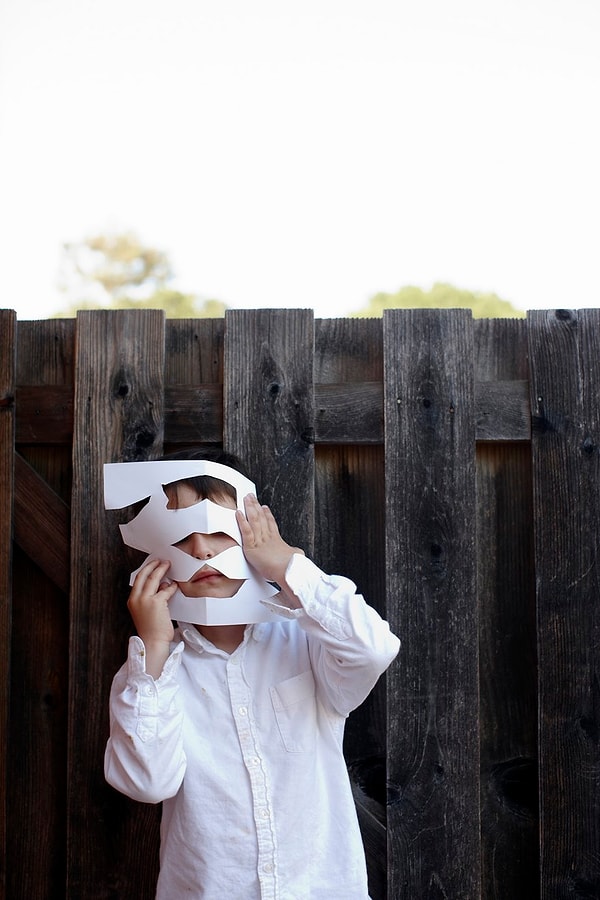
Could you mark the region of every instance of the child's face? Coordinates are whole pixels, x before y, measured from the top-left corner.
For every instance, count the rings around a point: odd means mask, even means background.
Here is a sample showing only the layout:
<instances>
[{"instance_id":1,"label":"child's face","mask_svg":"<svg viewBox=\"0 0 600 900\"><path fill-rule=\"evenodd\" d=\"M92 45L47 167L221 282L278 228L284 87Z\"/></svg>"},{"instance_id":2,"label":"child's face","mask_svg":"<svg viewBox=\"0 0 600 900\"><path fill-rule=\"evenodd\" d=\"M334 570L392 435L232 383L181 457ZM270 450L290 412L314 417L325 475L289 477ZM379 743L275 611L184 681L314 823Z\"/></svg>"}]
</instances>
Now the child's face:
<instances>
[{"instance_id":1,"label":"child's face","mask_svg":"<svg viewBox=\"0 0 600 900\"><path fill-rule=\"evenodd\" d=\"M204 565L188 581L176 583L184 596L192 598L212 597L219 598L233 597L244 583L244 579L230 579L209 565ZM174 546L196 559L203 561L214 557L228 548L238 546L233 538L222 532L207 534L195 532L174 544ZM168 509L180 509L192 506L204 499L200 497L190 484L180 483L167 489ZM212 502L229 509L236 509L236 501L224 494L209 497Z\"/></svg>"}]
</instances>

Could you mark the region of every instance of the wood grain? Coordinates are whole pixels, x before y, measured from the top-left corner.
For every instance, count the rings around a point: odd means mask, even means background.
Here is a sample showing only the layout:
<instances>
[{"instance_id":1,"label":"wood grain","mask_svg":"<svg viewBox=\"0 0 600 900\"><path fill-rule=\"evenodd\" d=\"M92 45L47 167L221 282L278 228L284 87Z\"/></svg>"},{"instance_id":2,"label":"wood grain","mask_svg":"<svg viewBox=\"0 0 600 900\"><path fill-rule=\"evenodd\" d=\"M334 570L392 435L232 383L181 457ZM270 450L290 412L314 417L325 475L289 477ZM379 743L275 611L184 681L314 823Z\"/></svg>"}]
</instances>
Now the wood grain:
<instances>
[{"instance_id":1,"label":"wood grain","mask_svg":"<svg viewBox=\"0 0 600 900\"><path fill-rule=\"evenodd\" d=\"M164 318L162 311L129 311L79 313L77 339L72 515L71 602L67 848L67 895L79 898L135 897L141 899L154 897L158 859L158 809L132 803L104 783L103 754L108 732L108 697L112 677L125 658L126 638L132 629L126 607L129 568L117 528L122 511L103 511L102 466L107 462L153 459L162 451L163 430Z\"/></svg>"},{"instance_id":2,"label":"wood grain","mask_svg":"<svg viewBox=\"0 0 600 900\"><path fill-rule=\"evenodd\" d=\"M386 463L386 536L387 606L390 623L404 644L388 675L388 896L404 900L420 897L472 900L480 896L479 764L478 705L478 635L475 572L475 447L472 320L465 311L392 311L384 315Z\"/></svg>"},{"instance_id":3,"label":"wood grain","mask_svg":"<svg viewBox=\"0 0 600 900\"><path fill-rule=\"evenodd\" d=\"M383 446L357 443L326 443L316 446L315 559L325 570L352 578L369 603L385 617L384 495ZM370 896L375 900L384 900L386 893L385 854L386 725L385 678L382 678L366 701L350 715L346 728L345 749L366 853ZM365 384L375 384L381 393L378 414L382 420L383 407L382 379L383 375L381 323L374 320L335 319L316 321L315 329L314 378L320 389L315 392L316 420L321 416L323 391L332 386L346 400L338 407L337 434L356 434L359 402L352 404L349 399L360 394Z\"/></svg>"},{"instance_id":4,"label":"wood grain","mask_svg":"<svg viewBox=\"0 0 600 900\"><path fill-rule=\"evenodd\" d=\"M314 540L314 425L313 370L314 324L312 310L237 310L226 312L224 391L224 444L226 449L239 455L245 462L257 486L261 501L270 506L287 541L311 554Z\"/></svg>"},{"instance_id":5,"label":"wood grain","mask_svg":"<svg viewBox=\"0 0 600 900\"><path fill-rule=\"evenodd\" d=\"M8 789L9 795L9 845L8 896L17 898L63 896L65 888L67 713L69 640L68 591L69 571L68 545L70 526L68 511L71 489L71 447L52 443L19 444L15 459L15 538L26 546L26 552L15 542L13 571L14 587L12 630L12 690ZM33 321L17 323L17 374L20 385L42 385L44 390L59 390L73 395L74 321ZM22 508L23 490L34 493L32 515ZM49 498L52 509L48 513L50 528L44 521L43 497ZM25 864L23 860L35 860L35 864ZM25 482L18 474L25 472Z\"/></svg>"},{"instance_id":6,"label":"wood grain","mask_svg":"<svg viewBox=\"0 0 600 900\"><path fill-rule=\"evenodd\" d=\"M12 518L14 482L13 455L14 451L16 367L16 313L8 310L0 310L0 521L2 525L0 536L0 895L6 891L7 863L7 793L7 765L10 683L11 622L12 590Z\"/></svg>"},{"instance_id":7,"label":"wood grain","mask_svg":"<svg viewBox=\"0 0 600 900\"><path fill-rule=\"evenodd\" d=\"M529 318L529 350L531 365L531 401L534 418L532 439L539 679L539 755L540 777L541 894L545 898L600 896L600 783L598 776L600 757L600 667L598 653L600 626L598 548L600 544L600 311L532 311Z\"/></svg>"},{"instance_id":8,"label":"wood grain","mask_svg":"<svg viewBox=\"0 0 600 900\"><path fill-rule=\"evenodd\" d=\"M482 836L482 896L489 900L534 900L539 896L537 782L537 667L535 605L535 577L533 556L531 451L529 443L511 444L498 442L477 445L477 570L479 603L481 795ZM475 320L475 366L476 390L479 382L527 384L527 370L527 333L525 320Z\"/></svg>"}]
</instances>

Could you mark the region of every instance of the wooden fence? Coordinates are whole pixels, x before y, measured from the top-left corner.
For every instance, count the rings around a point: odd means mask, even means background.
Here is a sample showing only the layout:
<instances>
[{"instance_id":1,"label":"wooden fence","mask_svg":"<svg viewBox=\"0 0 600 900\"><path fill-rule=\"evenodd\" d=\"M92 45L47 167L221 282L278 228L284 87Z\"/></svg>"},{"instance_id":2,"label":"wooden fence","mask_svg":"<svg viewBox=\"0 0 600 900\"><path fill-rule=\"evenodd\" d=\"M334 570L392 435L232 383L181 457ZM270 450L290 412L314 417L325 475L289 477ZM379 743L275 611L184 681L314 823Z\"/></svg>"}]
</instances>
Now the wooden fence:
<instances>
[{"instance_id":1,"label":"wooden fence","mask_svg":"<svg viewBox=\"0 0 600 900\"><path fill-rule=\"evenodd\" d=\"M185 444L222 444L245 457L266 502L272 505L287 539L304 547L324 569L351 577L404 641L400 655L363 707L349 718L346 753L367 850L372 897L408 900L600 898L600 689L596 651L600 638L598 547L600 543L600 311L535 311L525 320L473 320L466 310L389 311L382 320L314 320L310 310L230 311L224 320L167 320L160 311L82 312L77 319L17 323L13 311L0 312L0 711L0 855L3 895L13 900L45 898L144 900L154 894L159 809L130 802L105 784L102 771L110 680L123 659L131 626L125 607L130 561L115 526L124 514L102 510L102 463L151 458Z\"/></svg>"}]
</instances>

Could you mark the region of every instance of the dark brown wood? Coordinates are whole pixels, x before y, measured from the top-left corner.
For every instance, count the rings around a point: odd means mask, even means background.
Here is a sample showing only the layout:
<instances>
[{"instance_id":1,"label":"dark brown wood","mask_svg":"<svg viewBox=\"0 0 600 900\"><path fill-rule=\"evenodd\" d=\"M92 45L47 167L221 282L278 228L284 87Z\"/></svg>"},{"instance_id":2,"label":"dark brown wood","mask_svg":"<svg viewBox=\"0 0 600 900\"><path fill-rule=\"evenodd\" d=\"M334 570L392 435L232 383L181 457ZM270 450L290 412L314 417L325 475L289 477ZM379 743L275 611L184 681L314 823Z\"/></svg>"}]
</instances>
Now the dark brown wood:
<instances>
[{"instance_id":1,"label":"dark brown wood","mask_svg":"<svg viewBox=\"0 0 600 900\"><path fill-rule=\"evenodd\" d=\"M314 533L314 417L313 378L314 322L311 310L238 310L226 312L224 391L224 446L244 460L257 486L261 501L270 506L287 541L312 553Z\"/></svg>"},{"instance_id":2,"label":"dark brown wood","mask_svg":"<svg viewBox=\"0 0 600 900\"><path fill-rule=\"evenodd\" d=\"M73 385L50 385L28 386L17 386L16 396L17 401L16 436L17 443L71 444L73 435Z\"/></svg>"},{"instance_id":3,"label":"dark brown wood","mask_svg":"<svg viewBox=\"0 0 600 900\"><path fill-rule=\"evenodd\" d=\"M23 550L44 572L63 593L68 593L70 576L70 511L68 506L20 454L15 453L15 495L14 524L15 540Z\"/></svg>"},{"instance_id":4,"label":"dark brown wood","mask_svg":"<svg viewBox=\"0 0 600 900\"><path fill-rule=\"evenodd\" d=\"M480 896L479 776L477 606L474 557L475 543L475 445L472 323L468 312L416 310L384 313L386 468L386 534L388 619L404 643L398 659L388 672L388 896L401 900L428 897L474 900Z\"/></svg>"},{"instance_id":5,"label":"dark brown wood","mask_svg":"<svg viewBox=\"0 0 600 900\"><path fill-rule=\"evenodd\" d=\"M224 319L207 319L195 320L169 320L166 325L165 372L165 443L170 451L183 445L222 444L223 426L223 345Z\"/></svg>"},{"instance_id":6,"label":"dark brown wood","mask_svg":"<svg viewBox=\"0 0 600 900\"><path fill-rule=\"evenodd\" d=\"M0 310L0 521L2 525L0 532L0 896L4 896L6 888L7 864L7 793L6 795L10 682L11 621L12 591L12 531L11 527L14 485L14 435L16 371L16 313L8 310Z\"/></svg>"},{"instance_id":7,"label":"dark brown wood","mask_svg":"<svg viewBox=\"0 0 600 900\"><path fill-rule=\"evenodd\" d=\"M59 589L38 565L38 549L31 545L37 536L33 525L29 537L32 559L15 544L13 569L12 680L9 767L9 860L7 896L16 898L65 896L67 710L69 638L68 603L64 591ZM72 395L73 383L74 322L34 321L17 323L17 371L19 383L26 385L42 385L44 390L56 387ZM50 492L56 505L70 501L71 483L71 443L64 445L19 445L19 455L27 459L23 464L34 471L32 478L41 496ZM42 556L55 551L40 546ZM54 538L47 532L43 540Z\"/></svg>"},{"instance_id":8,"label":"dark brown wood","mask_svg":"<svg viewBox=\"0 0 600 900\"><path fill-rule=\"evenodd\" d=\"M598 561L600 538L600 311L547 310L529 313L529 344L533 422L532 446L534 486L535 553L538 621L541 896L546 900L557 900L566 896L600 897L600 781L597 776L600 757L600 666L598 652L600 633L600 571Z\"/></svg>"},{"instance_id":9,"label":"dark brown wood","mask_svg":"<svg viewBox=\"0 0 600 900\"><path fill-rule=\"evenodd\" d=\"M212 443L221 443L223 431L222 396L222 384L192 386L175 384L165 388L165 440L167 444Z\"/></svg>"},{"instance_id":10,"label":"dark brown wood","mask_svg":"<svg viewBox=\"0 0 600 900\"><path fill-rule=\"evenodd\" d=\"M477 441L516 441L529 442L531 437L531 419L529 401L529 381L519 381L515 381L488 383L478 382L475 387L476 435Z\"/></svg>"},{"instance_id":11,"label":"dark brown wood","mask_svg":"<svg viewBox=\"0 0 600 900\"><path fill-rule=\"evenodd\" d=\"M531 455L529 443L516 444L480 442L477 452L477 555L480 649L480 712L482 848L482 896L489 900L535 900L538 895L537 736L537 684L534 574L533 564ZM527 334L524 321L512 320L475 321L475 365L476 389L481 383L524 384L520 380L527 372Z\"/></svg>"},{"instance_id":12,"label":"dark brown wood","mask_svg":"<svg viewBox=\"0 0 600 900\"><path fill-rule=\"evenodd\" d=\"M4 649L0 665L1 763L0 893L12 898L153 898L156 873L158 809L132 804L103 783L102 756L108 728L107 697L110 680L123 659L131 625L125 606L131 564L115 527L129 512L107 513L101 507L101 463L110 459L150 458L160 453L163 419L167 449L222 442L246 456L265 500L272 503L287 538L306 547L321 567L350 576L404 639L400 657L365 704L347 722L345 750L368 859L372 898L477 898L479 864L485 900L533 900L600 895L597 762L599 757L597 566L600 458L600 312L536 312L525 320L476 320L470 327L467 312L396 311L386 316L385 347L381 320L331 319L314 323L310 311L237 311L219 320L172 320L163 329L161 312L86 313L78 320L17 322L13 313L0 313L0 512L6 524L13 508L14 544L5 526L0 539L0 636ZM473 603L477 567L481 700L477 700ZM65 593L73 453L74 467L70 612ZM477 844L477 712L480 716L481 848ZM536 820L538 687L541 826ZM477 441L477 507L473 500L473 457ZM386 758L390 792L385 806ZM541 843L541 887L536 848ZM536 633L534 575L539 621Z\"/></svg>"},{"instance_id":13,"label":"dark brown wood","mask_svg":"<svg viewBox=\"0 0 600 900\"><path fill-rule=\"evenodd\" d=\"M498 442L479 444L477 454L477 557L480 633L480 695L482 843L482 895L490 900L534 900L539 894L538 877L537 766L537 687L533 545L531 529L532 501L530 443L517 446ZM527 385L527 332L524 320L475 320L475 393L481 384Z\"/></svg>"},{"instance_id":14,"label":"dark brown wood","mask_svg":"<svg viewBox=\"0 0 600 900\"><path fill-rule=\"evenodd\" d=\"M343 574L353 579L370 604L385 616L384 499L383 484L383 447L357 440L353 445L340 441L316 446L316 502L315 559L326 571ZM316 422L323 418L322 398L337 396L343 401L336 409L335 428L338 436L359 432L358 416L365 385L378 387L379 397L375 410L379 419L376 425L379 439L382 427L382 345L381 324L378 320L333 319L316 321L314 363ZM365 703L350 715L346 728L345 748L367 859L370 896L375 900L386 897L385 856L386 709L385 704L385 679L381 680ZM356 393L361 399L353 408L350 398Z\"/></svg>"},{"instance_id":15,"label":"dark brown wood","mask_svg":"<svg viewBox=\"0 0 600 900\"><path fill-rule=\"evenodd\" d=\"M315 444L383 444L383 386L381 381L319 384L316 380L314 386L315 410ZM166 441L175 444L200 442L205 443L221 443L223 422L221 383L190 383L168 382L165 387L165 425ZM475 393L477 441L530 441L531 433L528 380L513 380L475 383ZM18 443L68 444L72 441L73 393L69 386L18 386L17 395L16 439ZM198 338L195 328L192 337Z\"/></svg>"},{"instance_id":16,"label":"dark brown wood","mask_svg":"<svg viewBox=\"0 0 600 900\"><path fill-rule=\"evenodd\" d=\"M165 383L170 386L175 385L179 386L192 385L199 387L210 385L221 385L223 381L223 356L224 318L216 319L181 319L167 320L165 336Z\"/></svg>"},{"instance_id":17,"label":"dark brown wood","mask_svg":"<svg viewBox=\"0 0 600 900\"><path fill-rule=\"evenodd\" d=\"M133 631L126 609L129 564L116 526L123 511L103 511L102 467L105 462L144 460L162 452L163 425L164 319L162 311L85 312L78 315L73 469L69 727L67 868L67 896L79 900L118 897L152 898L157 877L158 811L153 807L132 803L104 783L103 754L108 732L108 697L112 677L125 658L126 638Z\"/></svg>"}]
</instances>

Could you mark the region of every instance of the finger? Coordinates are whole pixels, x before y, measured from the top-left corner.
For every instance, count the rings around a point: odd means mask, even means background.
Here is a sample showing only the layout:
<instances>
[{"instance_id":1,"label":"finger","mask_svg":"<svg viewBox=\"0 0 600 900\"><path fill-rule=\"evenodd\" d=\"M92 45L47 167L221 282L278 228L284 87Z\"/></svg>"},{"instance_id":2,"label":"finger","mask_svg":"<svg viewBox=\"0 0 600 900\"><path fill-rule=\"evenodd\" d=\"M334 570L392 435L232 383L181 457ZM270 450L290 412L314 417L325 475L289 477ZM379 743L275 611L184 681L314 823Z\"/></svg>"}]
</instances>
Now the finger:
<instances>
[{"instance_id":1,"label":"finger","mask_svg":"<svg viewBox=\"0 0 600 900\"><path fill-rule=\"evenodd\" d=\"M267 505L263 505L262 508L266 525L269 531L269 532L279 534L279 529L275 518L271 510Z\"/></svg>"},{"instance_id":2,"label":"finger","mask_svg":"<svg viewBox=\"0 0 600 900\"><path fill-rule=\"evenodd\" d=\"M247 526L246 530L247 540L253 540L259 542L262 540L265 527L265 522L263 510L256 498L252 494L244 498L245 515Z\"/></svg>"},{"instance_id":3,"label":"finger","mask_svg":"<svg viewBox=\"0 0 600 900\"><path fill-rule=\"evenodd\" d=\"M164 597L167 601L172 598L178 589L178 586L176 582L162 582L159 587L159 590L156 596L162 598Z\"/></svg>"},{"instance_id":4,"label":"finger","mask_svg":"<svg viewBox=\"0 0 600 900\"><path fill-rule=\"evenodd\" d=\"M147 589L156 592L161 580L163 579L170 566L170 562L154 559L143 565L137 574L134 580L132 592L139 593Z\"/></svg>"}]
</instances>

